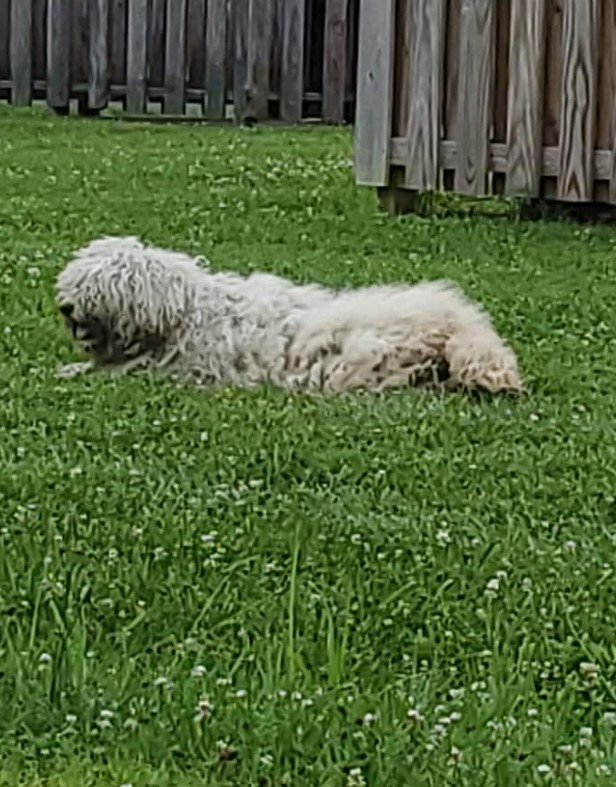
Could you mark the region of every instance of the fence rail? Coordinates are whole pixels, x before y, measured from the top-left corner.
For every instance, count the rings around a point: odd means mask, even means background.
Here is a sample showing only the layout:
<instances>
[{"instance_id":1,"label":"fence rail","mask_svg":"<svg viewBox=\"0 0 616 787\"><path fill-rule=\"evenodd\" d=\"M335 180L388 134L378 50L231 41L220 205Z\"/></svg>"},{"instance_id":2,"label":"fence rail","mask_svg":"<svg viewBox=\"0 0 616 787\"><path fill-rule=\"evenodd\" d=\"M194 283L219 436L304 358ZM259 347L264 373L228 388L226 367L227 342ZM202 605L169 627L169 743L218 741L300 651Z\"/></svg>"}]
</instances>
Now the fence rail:
<instances>
[{"instance_id":1,"label":"fence rail","mask_svg":"<svg viewBox=\"0 0 616 787\"><path fill-rule=\"evenodd\" d=\"M81 112L98 112L112 101L121 103L127 112L138 114L153 110L172 115L202 115L211 120L224 119L232 107L235 120L279 118L292 124L309 115L334 124L353 119L354 111L359 0L0 0L0 99L23 106L41 99L58 112L67 112L72 100L77 102Z\"/></svg>"},{"instance_id":2,"label":"fence rail","mask_svg":"<svg viewBox=\"0 0 616 787\"><path fill-rule=\"evenodd\" d=\"M356 137L356 182L378 187L384 205L393 210L413 209L413 193L443 188L470 195L507 194L575 202L616 202L616 0L380 0L361 0Z\"/></svg>"}]
</instances>

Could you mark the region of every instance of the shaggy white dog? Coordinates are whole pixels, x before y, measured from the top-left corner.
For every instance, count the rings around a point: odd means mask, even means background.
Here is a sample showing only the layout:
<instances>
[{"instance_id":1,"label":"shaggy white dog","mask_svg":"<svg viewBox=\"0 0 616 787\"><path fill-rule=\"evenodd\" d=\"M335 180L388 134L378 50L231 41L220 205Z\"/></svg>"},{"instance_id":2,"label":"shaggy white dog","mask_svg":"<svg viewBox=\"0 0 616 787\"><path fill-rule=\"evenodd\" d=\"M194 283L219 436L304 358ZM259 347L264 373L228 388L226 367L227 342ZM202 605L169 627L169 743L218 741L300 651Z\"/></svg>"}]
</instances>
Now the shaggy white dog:
<instances>
[{"instance_id":1,"label":"shaggy white dog","mask_svg":"<svg viewBox=\"0 0 616 787\"><path fill-rule=\"evenodd\" d=\"M338 393L354 389L380 390L400 386L447 387L496 391L521 391L522 385L514 353L496 333L488 316L448 281L423 282L412 286L377 286L338 291L315 285L302 286L276 276L262 273L245 276L208 270L202 260L142 244L137 238L104 238L95 241L78 251L57 279L57 303L76 340L93 360L60 368L58 374L65 377L99 368L127 372L142 369L158 370L202 384L221 384L250 387L267 382L287 389Z\"/></svg>"}]
</instances>

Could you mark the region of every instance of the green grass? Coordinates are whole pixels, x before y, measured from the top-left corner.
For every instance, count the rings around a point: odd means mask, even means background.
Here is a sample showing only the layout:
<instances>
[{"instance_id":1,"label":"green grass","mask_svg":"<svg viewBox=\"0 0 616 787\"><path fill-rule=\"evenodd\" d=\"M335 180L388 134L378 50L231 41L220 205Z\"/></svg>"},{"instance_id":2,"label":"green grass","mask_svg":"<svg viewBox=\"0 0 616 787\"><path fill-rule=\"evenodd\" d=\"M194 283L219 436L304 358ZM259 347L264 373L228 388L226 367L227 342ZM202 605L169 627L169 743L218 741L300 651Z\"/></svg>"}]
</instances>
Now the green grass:
<instances>
[{"instance_id":1,"label":"green grass","mask_svg":"<svg viewBox=\"0 0 616 787\"><path fill-rule=\"evenodd\" d=\"M100 123L3 110L0 114L0 386L0 785L158 786L229 785L272 787L570 785L616 783L615 488L616 337L615 230L481 218L392 218L377 211L373 192L353 186L350 133L336 130L237 130ZM142 379L54 379L56 366L77 358L53 306L53 279L75 247L103 233L135 233L155 243L209 256L215 268L262 269L336 286L449 276L484 303L517 350L530 394L518 400L476 400L411 391L381 396L356 395L321 400L269 390L200 392Z\"/></svg>"}]
</instances>

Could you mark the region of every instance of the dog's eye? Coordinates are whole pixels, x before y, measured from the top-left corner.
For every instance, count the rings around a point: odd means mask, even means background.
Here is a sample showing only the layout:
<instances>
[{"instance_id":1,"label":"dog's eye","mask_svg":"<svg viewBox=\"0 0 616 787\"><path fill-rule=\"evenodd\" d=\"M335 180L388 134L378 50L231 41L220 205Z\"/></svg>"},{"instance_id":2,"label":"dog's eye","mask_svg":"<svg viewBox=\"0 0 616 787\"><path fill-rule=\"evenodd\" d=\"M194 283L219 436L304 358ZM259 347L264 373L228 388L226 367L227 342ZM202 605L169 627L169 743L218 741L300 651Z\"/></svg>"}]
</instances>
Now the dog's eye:
<instances>
[{"instance_id":1,"label":"dog's eye","mask_svg":"<svg viewBox=\"0 0 616 787\"><path fill-rule=\"evenodd\" d=\"M63 315L67 318L69 318L73 312L74 310L74 305L72 304L62 304L59 308L62 315Z\"/></svg>"}]
</instances>

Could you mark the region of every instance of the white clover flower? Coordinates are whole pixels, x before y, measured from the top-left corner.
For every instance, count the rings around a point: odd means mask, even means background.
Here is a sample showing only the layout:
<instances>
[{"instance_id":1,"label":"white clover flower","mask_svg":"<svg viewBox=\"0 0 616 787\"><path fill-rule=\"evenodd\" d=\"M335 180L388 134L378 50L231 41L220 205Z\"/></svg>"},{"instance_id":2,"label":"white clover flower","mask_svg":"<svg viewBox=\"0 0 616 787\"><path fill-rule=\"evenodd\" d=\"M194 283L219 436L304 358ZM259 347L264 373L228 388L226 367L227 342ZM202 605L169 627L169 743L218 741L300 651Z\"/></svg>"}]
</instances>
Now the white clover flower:
<instances>
[{"instance_id":1,"label":"white clover flower","mask_svg":"<svg viewBox=\"0 0 616 787\"><path fill-rule=\"evenodd\" d=\"M410 708L407 713L407 717L408 721L414 724L418 725L425 719L419 710L415 708Z\"/></svg>"},{"instance_id":2,"label":"white clover flower","mask_svg":"<svg viewBox=\"0 0 616 787\"><path fill-rule=\"evenodd\" d=\"M198 679L204 677L206 673L206 668L201 665L197 665L191 669L191 677Z\"/></svg>"},{"instance_id":3,"label":"white clover flower","mask_svg":"<svg viewBox=\"0 0 616 787\"><path fill-rule=\"evenodd\" d=\"M544 763L537 766L537 773L544 776L550 774L551 772L551 767L547 764Z\"/></svg>"},{"instance_id":4,"label":"white clover flower","mask_svg":"<svg viewBox=\"0 0 616 787\"><path fill-rule=\"evenodd\" d=\"M43 664L47 664L51 662L52 661L52 657L49 653L43 652L39 657L39 663Z\"/></svg>"}]
</instances>

